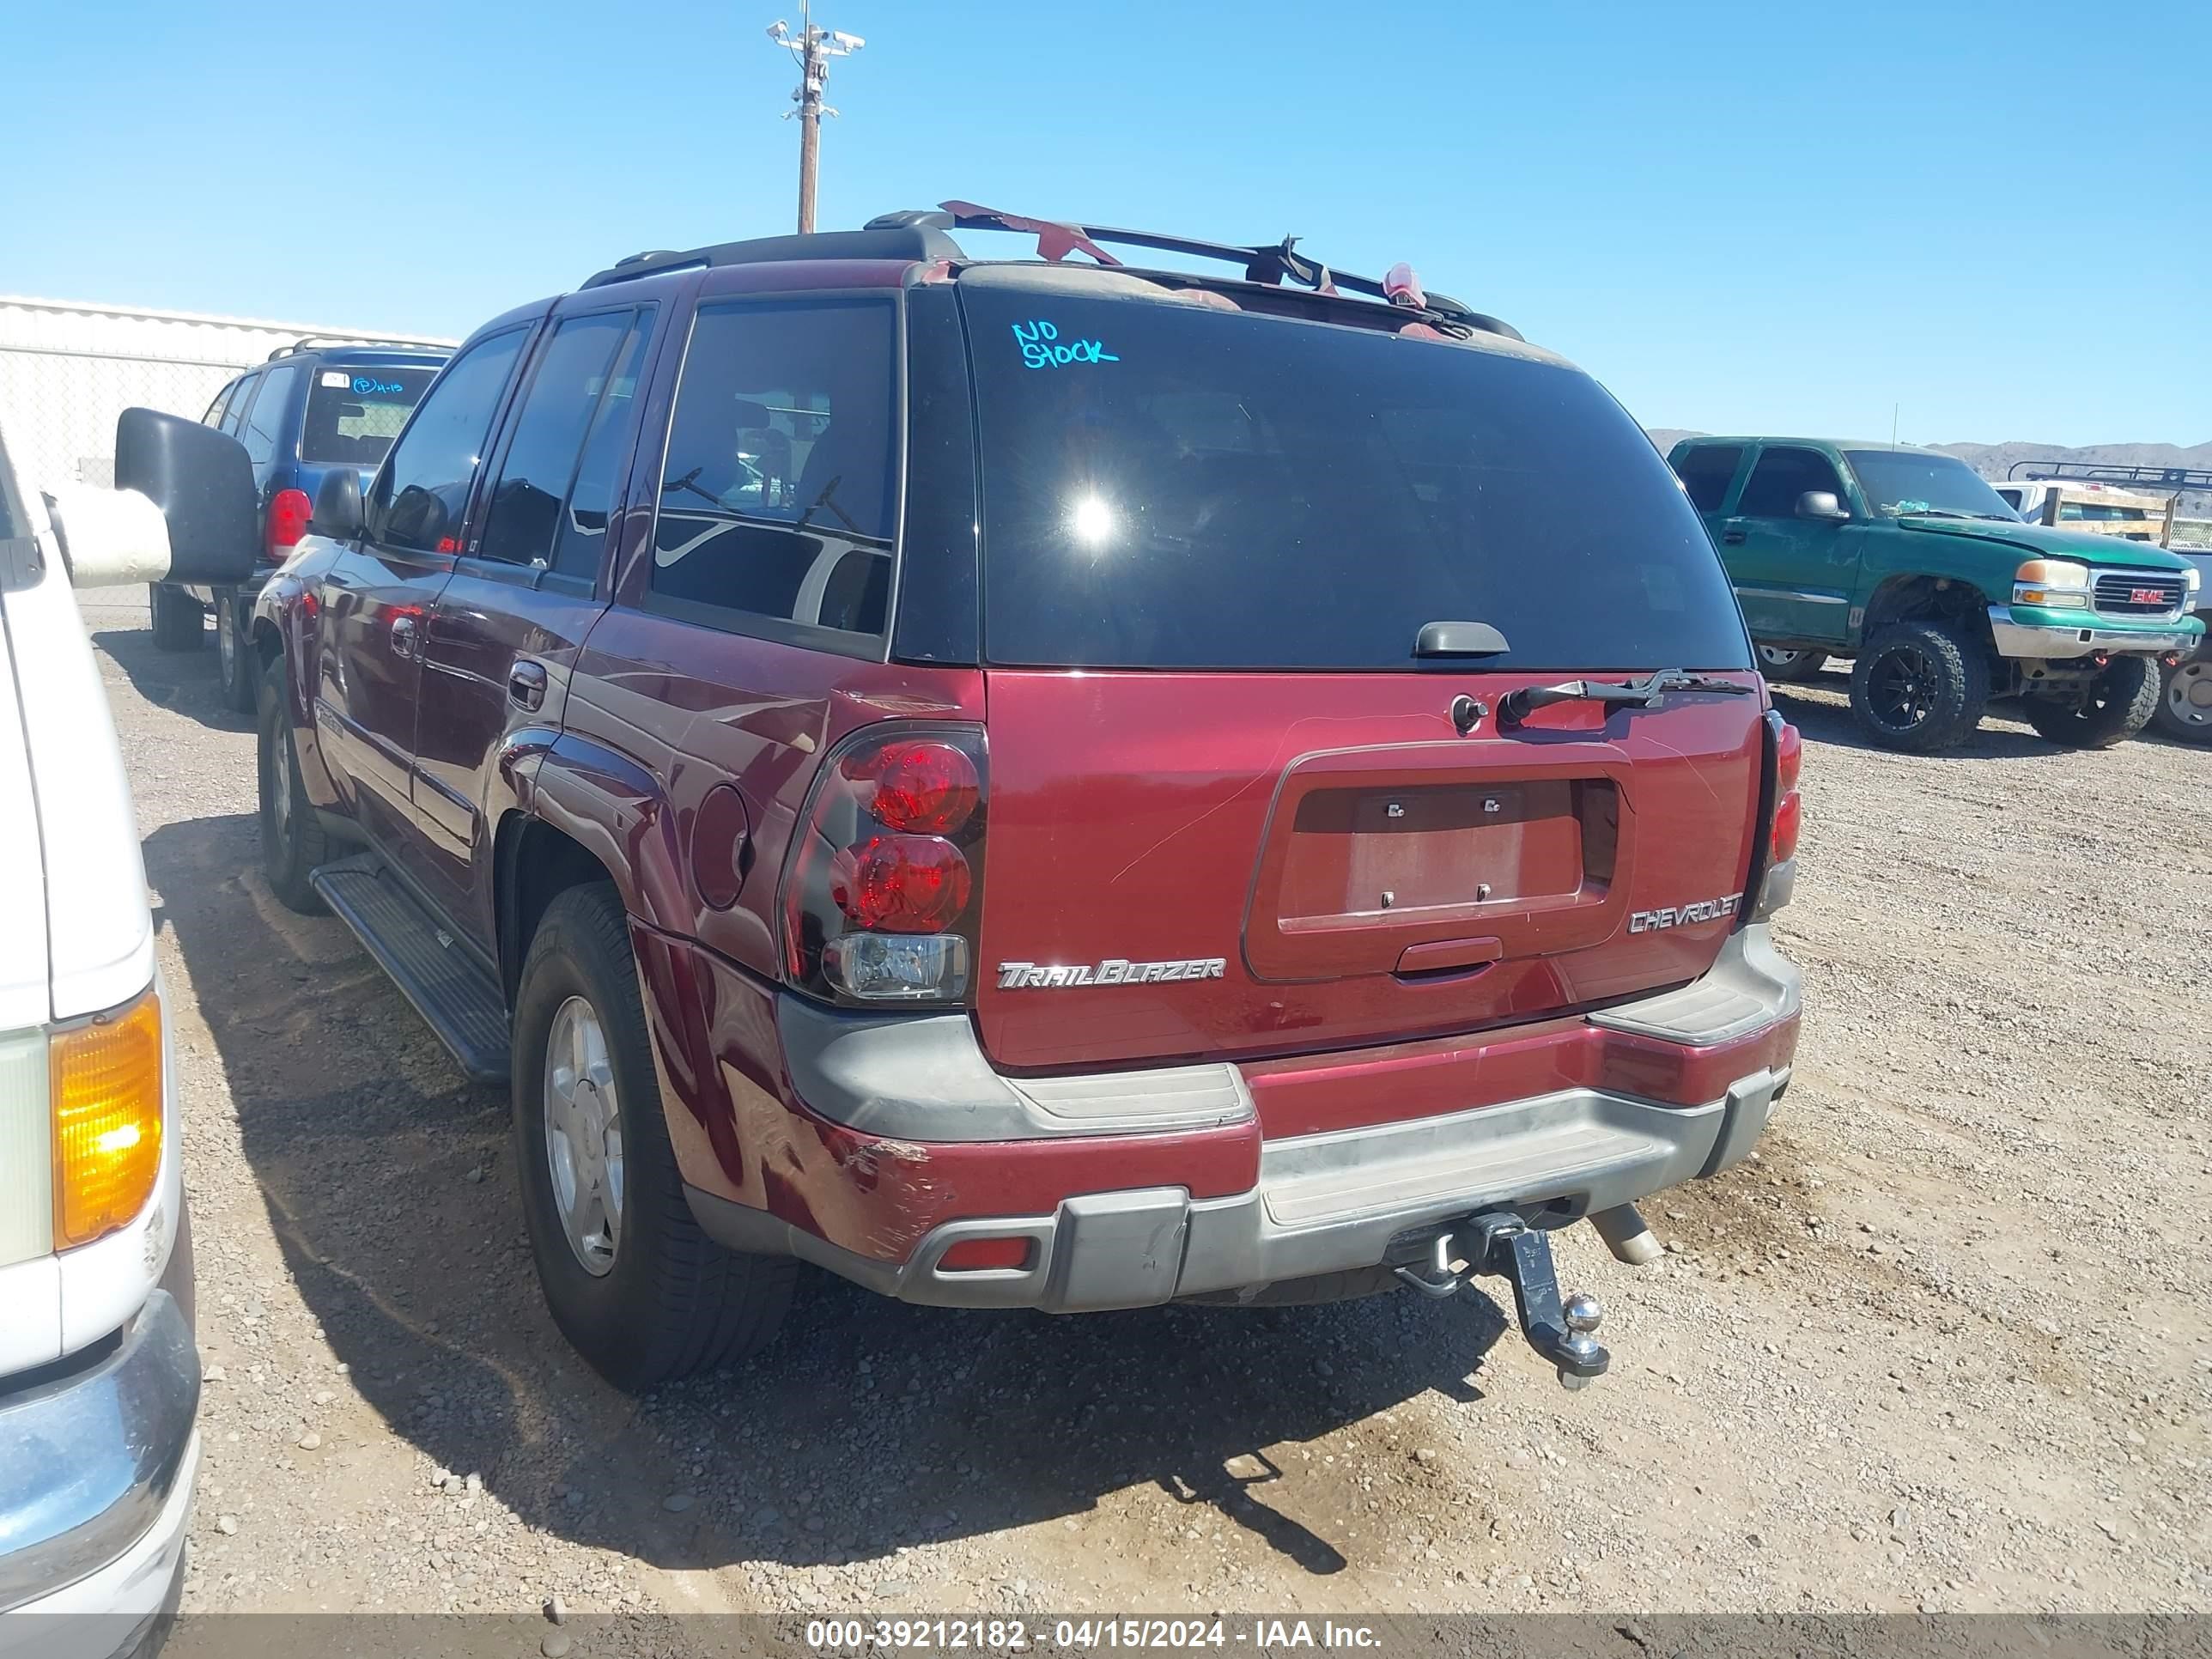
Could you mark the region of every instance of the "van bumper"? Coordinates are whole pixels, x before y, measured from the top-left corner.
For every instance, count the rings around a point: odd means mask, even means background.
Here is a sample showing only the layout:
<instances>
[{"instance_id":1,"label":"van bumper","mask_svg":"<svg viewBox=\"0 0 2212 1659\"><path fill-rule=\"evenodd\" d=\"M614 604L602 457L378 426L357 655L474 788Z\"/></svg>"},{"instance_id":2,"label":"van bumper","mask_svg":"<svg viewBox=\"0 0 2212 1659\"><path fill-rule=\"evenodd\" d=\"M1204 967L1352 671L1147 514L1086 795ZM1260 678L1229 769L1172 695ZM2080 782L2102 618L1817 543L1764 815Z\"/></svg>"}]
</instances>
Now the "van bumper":
<instances>
[{"instance_id":1,"label":"van bumper","mask_svg":"<svg viewBox=\"0 0 2212 1659\"><path fill-rule=\"evenodd\" d=\"M93 1365L0 1396L0 1656L108 1654L134 1650L173 1600L181 1576L185 1529L200 1449L195 1425L202 1376L189 1316L169 1289L157 1289L123 1332L113 1350Z\"/></svg>"},{"instance_id":2,"label":"van bumper","mask_svg":"<svg viewBox=\"0 0 2212 1659\"><path fill-rule=\"evenodd\" d=\"M1513 1208L1534 1226L1554 1227L1728 1167L1749 1152L1789 1085L1801 981L1759 922L1733 933L1709 975L1683 988L1560 1023L1545 1038L1574 1056L1595 1055L1587 1083L1316 1133L1261 1138L1247 1076L1231 1065L1024 1081L991 1073L965 1020L860 1021L785 998L779 1018L789 1078L809 1113L853 1136L840 1161L866 1168L869 1223L836 1239L820 1224L834 1206L813 1206L810 1225L688 1188L700 1224L733 1249L798 1255L884 1294L924 1304L1088 1311L1254 1292L1271 1284L1423 1261L1432 1237L1480 1211ZM996 1205L992 1190L1006 1172L1048 1158L1050 1204ZM1432 1068L1439 1056L1419 1044L1346 1055L1372 1091L1376 1067ZM1020 1266L947 1267L945 1257L958 1243L1021 1240ZM1450 1049L1472 1085L1483 1052L1459 1038ZM897 1221L911 1212L927 1222L902 1249ZM1143 1156L1155 1141L1178 1154L1164 1161Z\"/></svg>"}]
</instances>

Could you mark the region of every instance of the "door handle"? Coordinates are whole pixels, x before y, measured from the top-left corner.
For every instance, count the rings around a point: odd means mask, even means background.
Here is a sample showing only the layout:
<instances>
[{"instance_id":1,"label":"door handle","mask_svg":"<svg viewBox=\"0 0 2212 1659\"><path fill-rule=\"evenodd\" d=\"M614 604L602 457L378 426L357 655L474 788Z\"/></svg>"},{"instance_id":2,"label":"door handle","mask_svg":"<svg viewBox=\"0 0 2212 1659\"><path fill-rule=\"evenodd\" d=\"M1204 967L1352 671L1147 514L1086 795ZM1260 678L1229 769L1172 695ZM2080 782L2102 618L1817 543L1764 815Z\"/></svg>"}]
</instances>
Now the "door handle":
<instances>
[{"instance_id":1,"label":"door handle","mask_svg":"<svg viewBox=\"0 0 2212 1659\"><path fill-rule=\"evenodd\" d=\"M416 655L418 626L414 617L403 615L394 619L391 629L391 646L394 654L404 659L411 659Z\"/></svg>"},{"instance_id":2,"label":"door handle","mask_svg":"<svg viewBox=\"0 0 2212 1659\"><path fill-rule=\"evenodd\" d=\"M1746 532L1740 529L1725 530L1722 538L1724 544L1733 545L1745 544L1747 538Z\"/></svg>"},{"instance_id":3,"label":"door handle","mask_svg":"<svg viewBox=\"0 0 2212 1659\"><path fill-rule=\"evenodd\" d=\"M535 711L543 706L548 683L546 672L542 665L531 661L518 661L511 667L508 682L508 698L514 704L526 711Z\"/></svg>"}]
</instances>

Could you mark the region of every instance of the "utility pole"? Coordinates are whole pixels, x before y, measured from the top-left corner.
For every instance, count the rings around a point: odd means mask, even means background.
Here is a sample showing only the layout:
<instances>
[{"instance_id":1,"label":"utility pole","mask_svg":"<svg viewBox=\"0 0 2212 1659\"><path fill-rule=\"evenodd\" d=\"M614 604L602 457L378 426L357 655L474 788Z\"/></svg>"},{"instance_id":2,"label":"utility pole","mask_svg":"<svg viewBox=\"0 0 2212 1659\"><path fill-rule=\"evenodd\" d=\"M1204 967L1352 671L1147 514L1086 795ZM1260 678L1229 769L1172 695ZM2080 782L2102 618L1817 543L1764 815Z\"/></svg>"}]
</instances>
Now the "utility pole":
<instances>
[{"instance_id":1,"label":"utility pole","mask_svg":"<svg viewBox=\"0 0 2212 1659\"><path fill-rule=\"evenodd\" d=\"M800 158L799 191L798 228L803 234L815 228L815 207L821 118L839 113L822 100L831 58L849 56L866 45L861 37L816 27L811 21L811 0L805 0L800 30L794 35L785 21L780 19L766 31L772 41L789 50L801 68L801 82L792 96L797 110L785 112L785 119L796 115L800 124Z\"/></svg>"}]
</instances>

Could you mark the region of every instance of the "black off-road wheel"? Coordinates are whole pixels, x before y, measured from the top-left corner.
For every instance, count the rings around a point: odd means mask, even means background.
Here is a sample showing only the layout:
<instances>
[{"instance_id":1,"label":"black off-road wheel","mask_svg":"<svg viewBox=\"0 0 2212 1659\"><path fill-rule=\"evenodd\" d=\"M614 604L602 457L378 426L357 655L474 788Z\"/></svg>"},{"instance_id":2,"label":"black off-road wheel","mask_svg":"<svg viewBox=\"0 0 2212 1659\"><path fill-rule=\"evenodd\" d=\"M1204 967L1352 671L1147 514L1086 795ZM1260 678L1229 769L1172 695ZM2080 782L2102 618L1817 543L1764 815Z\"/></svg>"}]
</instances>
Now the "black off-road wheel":
<instances>
[{"instance_id":1,"label":"black off-road wheel","mask_svg":"<svg viewBox=\"0 0 2212 1659\"><path fill-rule=\"evenodd\" d=\"M1856 659L1850 680L1850 704L1862 728L1880 745L1905 752L1936 753L1958 745L1978 726L1990 694L1990 669L1979 643L1941 623L1910 620L1889 624L1874 635Z\"/></svg>"},{"instance_id":2,"label":"black off-road wheel","mask_svg":"<svg viewBox=\"0 0 2212 1659\"><path fill-rule=\"evenodd\" d=\"M1828 659L1826 653L1814 649L1799 649L1762 644L1757 647L1759 671L1769 682L1781 684L1800 684L1813 680L1823 671Z\"/></svg>"},{"instance_id":3,"label":"black off-road wheel","mask_svg":"<svg viewBox=\"0 0 2212 1659\"><path fill-rule=\"evenodd\" d=\"M563 890L547 908L521 968L512 1036L513 1118L523 1206L542 1289L556 1323L584 1358L616 1386L631 1392L718 1366L763 1346L772 1338L788 1305L796 1265L792 1260L731 1253L705 1236L691 1213L666 1130L623 909L611 883Z\"/></svg>"},{"instance_id":4,"label":"black off-road wheel","mask_svg":"<svg viewBox=\"0 0 2212 1659\"><path fill-rule=\"evenodd\" d=\"M260 836L264 872L272 891L286 907L301 915L322 915L327 908L308 881L309 874L328 857L325 832L305 793L288 708L283 659L280 657L268 664L259 680L258 757Z\"/></svg>"},{"instance_id":5,"label":"black off-road wheel","mask_svg":"<svg viewBox=\"0 0 2212 1659\"><path fill-rule=\"evenodd\" d=\"M2159 731L2171 738L2192 744L2212 744L2212 639L2207 639L2191 657L2163 674L2161 694L2153 718Z\"/></svg>"},{"instance_id":6,"label":"black off-road wheel","mask_svg":"<svg viewBox=\"0 0 2212 1659\"><path fill-rule=\"evenodd\" d=\"M156 647L166 651L180 652L199 649L203 642L205 609L181 588L158 583L149 585L151 629Z\"/></svg>"},{"instance_id":7,"label":"black off-road wheel","mask_svg":"<svg viewBox=\"0 0 2212 1659\"><path fill-rule=\"evenodd\" d=\"M216 634L221 684L225 704L236 712L250 714L257 710L261 678L251 646L245 635L239 615L240 601L234 591L222 591L216 596Z\"/></svg>"},{"instance_id":8,"label":"black off-road wheel","mask_svg":"<svg viewBox=\"0 0 2212 1659\"><path fill-rule=\"evenodd\" d=\"M2150 722L2160 702L2160 666L2152 657L2130 656L2113 659L2084 691L2074 687L2064 696L2040 696L2032 692L2023 699L2023 715L2041 736L2051 742L2070 748L2107 748L2134 736Z\"/></svg>"}]
</instances>

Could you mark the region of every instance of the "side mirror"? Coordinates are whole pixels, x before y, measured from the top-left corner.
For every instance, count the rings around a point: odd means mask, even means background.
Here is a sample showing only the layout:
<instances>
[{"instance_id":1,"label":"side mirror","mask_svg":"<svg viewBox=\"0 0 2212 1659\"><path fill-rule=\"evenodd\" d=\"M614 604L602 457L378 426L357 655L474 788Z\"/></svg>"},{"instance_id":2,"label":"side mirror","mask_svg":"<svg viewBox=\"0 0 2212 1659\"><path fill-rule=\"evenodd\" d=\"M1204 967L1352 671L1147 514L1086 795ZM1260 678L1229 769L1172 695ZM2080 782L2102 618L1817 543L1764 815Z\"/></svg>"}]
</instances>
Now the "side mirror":
<instances>
[{"instance_id":1,"label":"side mirror","mask_svg":"<svg viewBox=\"0 0 2212 1659\"><path fill-rule=\"evenodd\" d=\"M125 410L117 422L114 477L116 489L135 491L154 503L167 526L168 549L167 580L227 586L242 582L256 567L259 548L258 497L250 458L238 440L193 420L141 406Z\"/></svg>"},{"instance_id":2,"label":"side mirror","mask_svg":"<svg viewBox=\"0 0 2212 1659\"><path fill-rule=\"evenodd\" d=\"M313 533L342 542L352 541L362 532L365 519L358 472L349 466L337 466L325 474L319 488L307 528Z\"/></svg>"},{"instance_id":3,"label":"side mirror","mask_svg":"<svg viewBox=\"0 0 2212 1659\"><path fill-rule=\"evenodd\" d=\"M1840 503L1836 495L1826 491L1808 491L1800 495L1796 504L1795 514L1798 519L1830 523L1847 522L1851 515Z\"/></svg>"}]
</instances>

